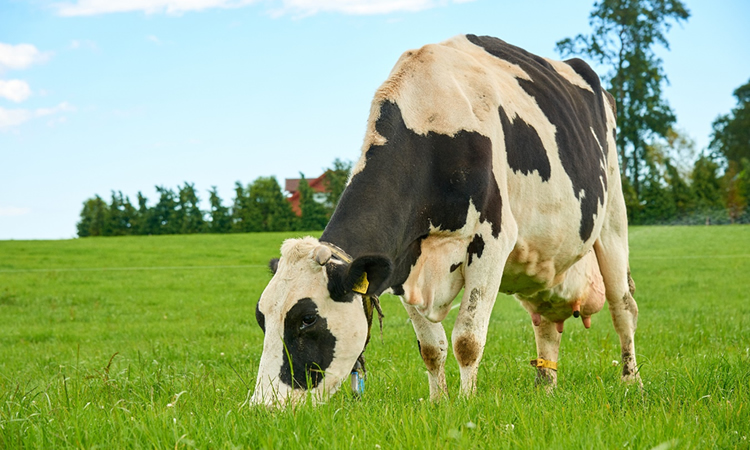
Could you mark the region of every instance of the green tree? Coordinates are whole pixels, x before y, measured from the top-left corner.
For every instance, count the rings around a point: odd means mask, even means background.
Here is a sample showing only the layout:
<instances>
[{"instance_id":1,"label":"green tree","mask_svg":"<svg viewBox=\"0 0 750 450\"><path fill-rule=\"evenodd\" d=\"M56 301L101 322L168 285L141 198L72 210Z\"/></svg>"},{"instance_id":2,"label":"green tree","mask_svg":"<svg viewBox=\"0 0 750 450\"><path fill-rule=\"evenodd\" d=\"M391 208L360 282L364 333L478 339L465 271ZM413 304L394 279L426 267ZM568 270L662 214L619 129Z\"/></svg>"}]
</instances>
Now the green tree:
<instances>
[{"instance_id":1,"label":"green tree","mask_svg":"<svg viewBox=\"0 0 750 450\"><path fill-rule=\"evenodd\" d=\"M300 224L300 230L307 231L323 230L328 222L328 214L324 205L316 201L315 197L315 193L305 178L303 174L300 174L301 178L298 186L298 190L300 194L299 206L301 211Z\"/></svg>"},{"instance_id":2,"label":"green tree","mask_svg":"<svg viewBox=\"0 0 750 450\"><path fill-rule=\"evenodd\" d=\"M123 197L122 191L111 191L111 201L106 213L103 231L103 236L120 236L133 234L133 222L137 220L137 212L130 202L128 197Z\"/></svg>"},{"instance_id":3,"label":"green tree","mask_svg":"<svg viewBox=\"0 0 750 450\"><path fill-rule=\"evenodd\" d=\"M640 220L640 224L650 224L665 223L676 216L676 205L671 191L664 182L664 178L654 163L650 164L642 185L641 199L643 204Z\"/></svg>"},{"instance_id":4,"label":"green tree","mask_svg":"<svg viewBox=\"0 0 750 450\"><path fill-rule=\"evenodd\" d=\"M674 202L674 210L677 217L686 217L694 208L694 198L692 190L678 170L668 158L665 162L665 177L671 197Z\"/></svg>"},{"instance_id":5,"label":"green tree","mask_svg":"<svg viewBox=\"0 0 750 450\"><path fill-rule=\"evenodd\" d=\"M617 137L623 181L627 176L636 194L640 197L641 183L648 166L646 145L658 137L666 137L668 131L676 119L669 105L662 97L662 87L667 78L662 68L662 61L654 53L654 46L659 44L669 49L666 34L674 23L686 20L691 14L680 0L600 0L594 4L594 8L589 17L589 23L593 29L592 35L580 35L557 42L557 51L564 56L583 55L613 69L603 78L610 83L609 89L616 101L618 133Z\"/></svg>"},{"instance_id":6,"label":"green tree","mask_svg":"<svg viewBox=\"0 0 750 450\"><path fill-rule=\"evenodd\" d=\"M157 193L159 194L159 200L152 210L153 218L155 225L154 234L177 234L180 230L180 224L176 217L176 212L177 202L175 193L170 189L160 186L156 186Z\"/></svg>"},{"instance_id":7,"label":"green tree","mask_svg":"<svg viewBox=\"0 0 750 450\"><path fill-rule=\"evenodd\" d=\"M733 224L738 221L747 209L748 203L750 199L750 160L743 158L742 165L730 160L726 171L723 177L724 193L724 200L730 220Z\"/></svg>"},{"instance_id":8,"label":"green tree","mask_svg":"<svg viewBox=\"0 0 750 450\"><path fill-rule=\"evenodd\" d=\"M183 186L179 188L178 197L178 207L176 211L176 220L178 224L180 234L191 234L203 232L205 228L204 213L200 210L199 203L200 201L194 188L194 183L185 182Z\"/></svg>"},{"instance_id":9,"label":"green tree","mask_svg":"<svg viewBox=\"0 0 750 450\"><path fill-rule=\"evenodd\" d=\"M249 189L245 189L238 180L235 184L235 197L231 213L231 232L249 232L262 231L262 218L255 203L251 199L249 195Z\"/></svg>"},{"instance_id":10,"label":"green tree","mask_svg":"<svg viewBox=\"0 0 750 450\"><path fill-rule=\"evenodd\" d=\"M216 186L212 186L212 188L209 192L210 196L209 200L210 204L210 208L209 215L211 219L208 226L211 233L226 233L230 231L231 227L231 217L229 208L223 205Z\"/></svg>"},{"instance_id":11,"label":"green tree","mask_svg":"<svg viewBox=\"0 0 750 450\"><path fill-rule=\"evenodd\" d=\"M737 99L737 105L730 114L722 115L715 120L712 125L713 130L709 147L723 156L726 160L735 162L738 166L742 166L742 160L746 159L750 160L750 81L735 90L733 94Z\"/></svg>"},{"instance_id":12,"label":"green tree","mask_svg":"<svg viewBox=\"0 0 750 450\"><path fill-rule=\"evenodd\" d=\"M707 214L712 211L723 207L721 194L722 192L720 179L718 176L719 164L706 155L702 155L695 163L692 174L692 189L696 207L698 213L703 214Z\"/></svg>"},{"instance_id":13,"label":"green tree","mask_svg":"<svg viewBox=\"0 0 750 450\"><path fill-rule=\"evenodd\" d=\"M274 176L269 177L258 177L248 188L248 195L251 202L253 202L261 218L261 231L289 231L294 229L295 217L290 204L284 195L280 186Z\"/></svg>"},{"instance_id":14,"label":"green tree","mask_svg":"<svg viewBox=\"0 0 750 450\"><path fill-rule=\"evenodd\" d=\"M133 234L146 235L156 234L158 229L157 220L154 214L154 210L148 207L148 199L139 191L137 195L138 205L138 209L136 214L136 218L133 222Z\"/></svg>"},{"instance_id":15,"label":"green tree","mask_svg":"<svg viewBox=\"0 0 750 450\"><path fill-rule=\"evenodd\" d=\"M345 162L337 158L333 161L333 165L325 171L326 176L324 180L324 184L326 191L326 206L329 218L335 209L342 194L346 186L352 167L352 163L347 161Z\"/></svg>"},{"instance_id":16,"label":"green tree","mask_svg":"<svg viewBox=\"0 0 750 450\"><path fill-rule=\"evenodd\" d=\"M97 195L93 198L87 199L83 204L83 208L80 214L81 219L77 224L77 233L79 237L102 236L103 234L105 219L108 213L108 205Z\"/></svg>"}]
</instances>

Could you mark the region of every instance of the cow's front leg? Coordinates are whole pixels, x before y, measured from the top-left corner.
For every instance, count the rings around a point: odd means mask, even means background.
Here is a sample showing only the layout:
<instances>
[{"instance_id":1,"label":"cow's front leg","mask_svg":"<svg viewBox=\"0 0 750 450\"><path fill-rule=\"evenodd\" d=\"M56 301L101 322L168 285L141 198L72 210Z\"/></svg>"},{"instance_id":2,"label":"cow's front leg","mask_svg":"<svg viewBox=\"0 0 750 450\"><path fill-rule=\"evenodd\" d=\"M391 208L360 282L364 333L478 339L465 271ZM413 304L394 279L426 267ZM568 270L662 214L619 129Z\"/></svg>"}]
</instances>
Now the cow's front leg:
<instances>
[{"instance_id":1,"label":"cow's front leg","mask_svg":"<svg viewBox=\"0 0 750 450\"><path fill-rule=\"evenodd\" d=\"M467 285L464 292L459 312L452 334L452 339L454 355L459 364L461 383L461 395L470 395L475 391L478 367L482 357L485 345L490 316L497 295L497 287L489 292L479 287L471 287Z\"/></svg>"},{"instance_id":2,"label":"cow's front leg","mask_svg":"<svg viewBox=\"0 0 750 450\"><path fill-rule=\"evenodd\" d=\"M531 362L537 368L536 381L536 386L545 386L549 392L557 385L557 365L559 354L559 349L561 338L561 333L557 331L556 324L542 316L538 316L536 320L532 319L532 323L535 335L537 351L537 359Z\"/></svg>"},{"instance_id":3,"label":"cow's front leg","mask_svg":"<svg viewBox=\"0 0 750 450\"><path fill-rule=\"evenodd\" d=\"M445 376L445 363L447 355L447 337L442 323L433 323L420 314L416 308L400 298L412 322L415 332L420 353L423 360L428 371L428 375L430 394L430 399L434 401L438 400L443 396L447 396L447 388Z\"/></svg>"}]
</instances>

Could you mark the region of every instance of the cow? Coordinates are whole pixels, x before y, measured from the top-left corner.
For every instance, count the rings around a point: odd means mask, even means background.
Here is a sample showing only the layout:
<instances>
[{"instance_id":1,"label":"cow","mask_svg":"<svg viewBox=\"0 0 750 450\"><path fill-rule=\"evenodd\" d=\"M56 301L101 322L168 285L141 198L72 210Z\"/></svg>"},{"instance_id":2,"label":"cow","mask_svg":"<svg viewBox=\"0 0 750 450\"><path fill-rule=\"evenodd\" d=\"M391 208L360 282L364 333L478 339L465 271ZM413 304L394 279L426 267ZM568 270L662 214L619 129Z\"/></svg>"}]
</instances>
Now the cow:
<instances>
[{"instance_id":1,"label":"cow","mask_svg":"<svg viewBox=\"0 0 750 450\"><path fill-rule=\"evenodd\" d=\"M449 345L442 323L460 289L464 289L450 342L460 369L460 394L474 394L492 309L499 292L515 295L530 315L537 345L536 383L554 388L563 322L573 315L589 328L591 315L600 310L606 298L621 347L622 381L640 383L633 341L638 312L629 268L627 219L617 158L615 104L592 69L580 58L560 62L543 58L489 36L462 35L404 53L373 98L361 153L339 202L320 239L309 237L284 241L276 271L259 299L255 315L265 335L252 403L274 406L294 404L307 399L319 403L339 389L352 372L360 373L379 294L388 290L399 296L411 320L429 376L430 399L436 400L447 394L444 370Z\"/></svg>"}]
</instances>

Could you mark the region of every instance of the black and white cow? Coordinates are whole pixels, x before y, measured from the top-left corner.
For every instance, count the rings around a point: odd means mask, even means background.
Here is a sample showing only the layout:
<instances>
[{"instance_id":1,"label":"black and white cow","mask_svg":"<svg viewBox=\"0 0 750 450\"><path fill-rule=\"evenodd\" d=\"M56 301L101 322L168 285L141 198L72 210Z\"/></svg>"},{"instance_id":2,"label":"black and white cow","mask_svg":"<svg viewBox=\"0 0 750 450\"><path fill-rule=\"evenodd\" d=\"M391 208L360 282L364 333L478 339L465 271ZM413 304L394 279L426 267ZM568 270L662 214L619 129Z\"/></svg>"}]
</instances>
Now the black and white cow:
<instances>
[{"instance_id":1,"label":"black and white cow","mask_svg":"<svg viewBox=\"0 0 750 450\"><path fill-rule=\"evenodd\" d=\"M629 273L627 222L616 153L614 102L590 67L578 58L562 62L541 58L495 38L464 35L404 53L373 100L362 152L339 204L320 240L308 237L284 242L276 273L261 296L255 313L266 335L252 402L271 405L293 403L309 395L318 402L340 388L363 351L369 335L368 304L388 288L400 297L412 321L429 375L431 399L447 393L444 372L448 341L442 323L455 296L465 287L451 341L460 369L462 395L475 391L477 371L484 350L490 314L498 292L513 293L530 313L537 344L537 380L554 386L563 321L573 315L589 327L591 314L600 311L606 298L622 347L623 380L639 382L633 342L638 310L632 295L635 288Z\"/></svg>"}]
</instances>

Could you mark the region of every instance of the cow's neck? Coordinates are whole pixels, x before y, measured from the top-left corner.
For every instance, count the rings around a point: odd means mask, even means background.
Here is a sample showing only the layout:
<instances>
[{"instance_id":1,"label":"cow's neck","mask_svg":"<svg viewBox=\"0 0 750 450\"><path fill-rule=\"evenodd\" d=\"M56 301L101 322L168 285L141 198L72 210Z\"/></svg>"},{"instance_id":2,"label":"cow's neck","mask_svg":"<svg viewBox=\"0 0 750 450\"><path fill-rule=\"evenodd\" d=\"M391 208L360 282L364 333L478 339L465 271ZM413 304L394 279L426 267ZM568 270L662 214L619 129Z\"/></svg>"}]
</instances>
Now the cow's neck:
<instances>
[{"instance_id":1,"label":"cow's neck","mask_svg":"<svg viewBox=\"0 0 750 450\"><path fill-rule=\"evenodd\" d=\"M407 198L400 200L394 196L397 180L390 179L386 186L376 180L358 180L362 182L355 184L356 178L345 192L320 240L336 245L354 258L364 255L381 255L389 257L394 261L398 260L413 242L428 231L417 225L409 213L412 209ZM360 173L361 178L370 178L364 173Z\"/></svg>"},{"instance_id":2,"label":"cow's neck","mask_svg":"<svg viewBox=\"0 0 750 450\"><path fill-rule=\"evenodd\" d=\"M339 203L326 229L321 237L321 241L329 242L341 248L355 258L362 255L373 254L388 256L397 264L421 237L426 236L429 230L429 213L426 209L430 183L428 166L430 162L425 162L424 150L429 148L429 143L406 127L400 109L394 102L386 101L381 104L378 118L375 125L377 133L385 141L371 145L360 162L364 167L354 175L342 195Z\"/></svg>"}]
</instances>

